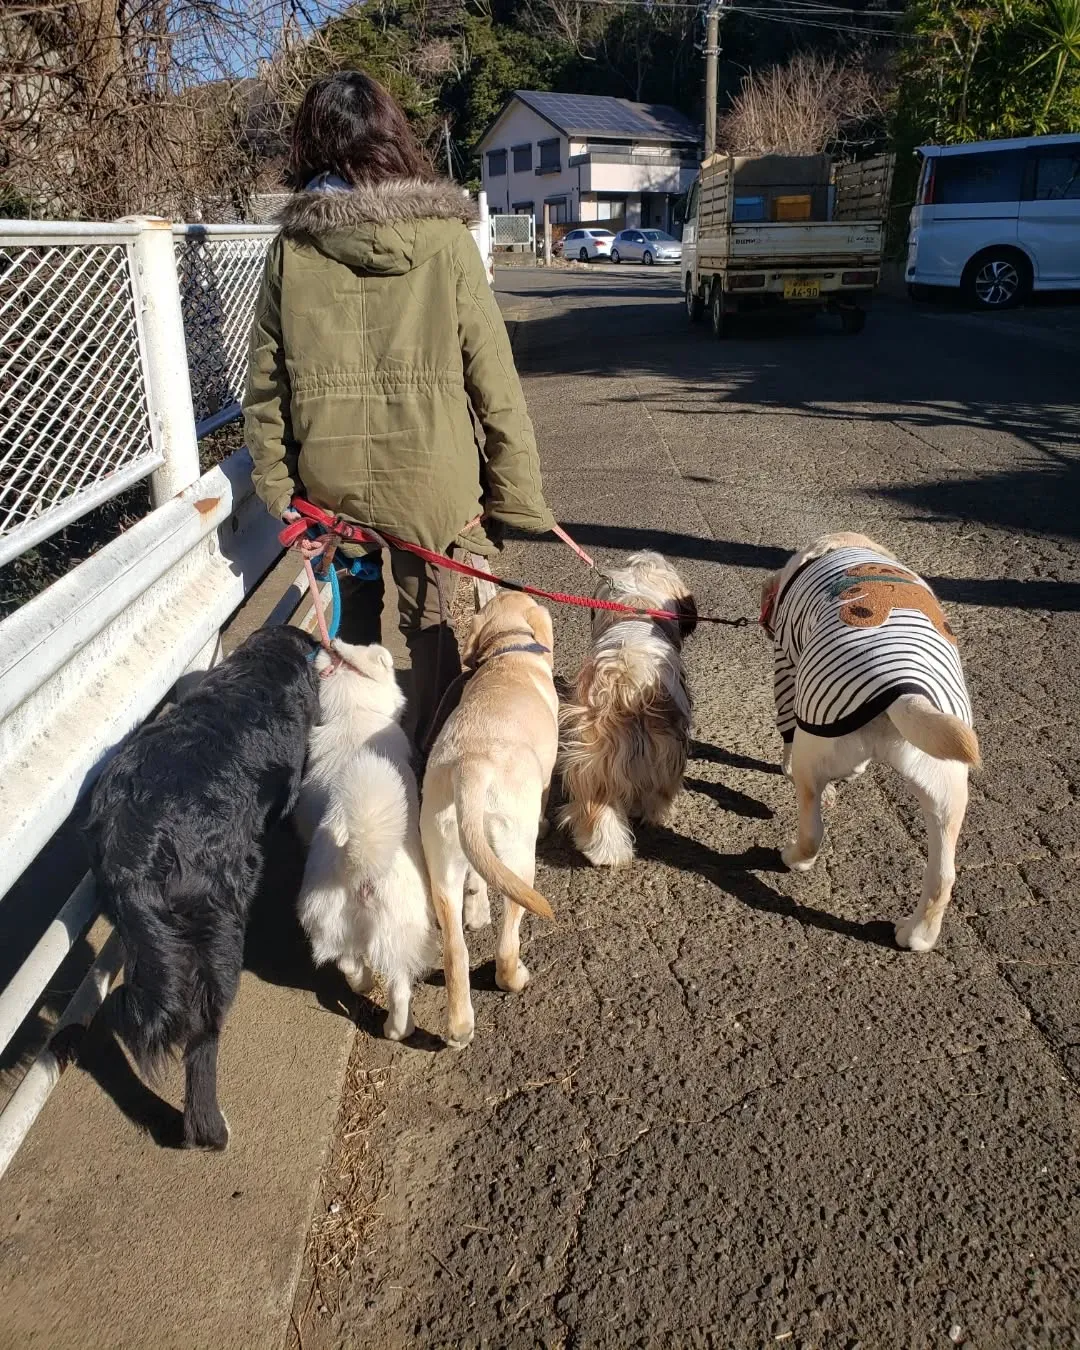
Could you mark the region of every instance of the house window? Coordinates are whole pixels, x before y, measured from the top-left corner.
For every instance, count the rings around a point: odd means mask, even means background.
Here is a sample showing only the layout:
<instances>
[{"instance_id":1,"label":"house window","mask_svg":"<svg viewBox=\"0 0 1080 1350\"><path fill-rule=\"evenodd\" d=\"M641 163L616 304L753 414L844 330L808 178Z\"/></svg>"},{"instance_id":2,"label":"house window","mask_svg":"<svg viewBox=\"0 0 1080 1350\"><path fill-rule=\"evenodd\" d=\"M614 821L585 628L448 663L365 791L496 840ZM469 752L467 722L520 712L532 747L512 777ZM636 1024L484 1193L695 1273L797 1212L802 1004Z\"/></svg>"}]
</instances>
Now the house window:
<instances>
[{"instance_id":1,"label":"house window","mask_svg":"<svg viewBox=\"0 0 1080 1350\"><path fill-rule=\"evenodd\" d=\"M505 176L507 171L507 152L503 150L489 151L487 155L488 167L488 176L493 178Z\"/></svg>"},{"instance_id":2,"label":"house window","mask_svg":"<svg viewBox=\"0 0 1080 1350\"><path fill-rule=\"evenodd\" d=\"M559 138L538 142L539 156L539 166L537 172L542 174L561 172L561 143Z\"/></svg>"},{"instance_id":3,"label":"house window","mask_svg":"<svg viewBox=\"0 0 1080 1350\"><path fill-rule=\"evenodd\" d=\"M564 224L569 222L568 206L566 197L548 199L547 204L550 210L550 220L552 224Z\"/></svg>"},{"instance_id":4,"label":"house window","mask_svg":"<svg viewBox=\"0 0 1080 1350\"><path fill-rule=\"evenodd\" d=\"M597 199L596 204L596 212L595 217L596 221L617 222L624 222L626 214L626 198L612 198L610 199Z\"/></svg>"},{"instance_id":5,"label":"house window","mask_svg":"<svg viewBox=\"0 0 1080 1350\"><path fill-rule=\"evenodd\" d=\"M513 146L513 169L515 173L531 172L533 167L532 144Z\"/></svg>"},{"instance_id":6,"label":"house window","mask_svg":"<svg viewBox=\"0 0 1080 1350\"><path fill-rule=\"evenodd\" d=\"M530 201L526 202L515 202L513 205L513 214L533 216L534 212L534 202Z\"/></svg>"}]
</instances>

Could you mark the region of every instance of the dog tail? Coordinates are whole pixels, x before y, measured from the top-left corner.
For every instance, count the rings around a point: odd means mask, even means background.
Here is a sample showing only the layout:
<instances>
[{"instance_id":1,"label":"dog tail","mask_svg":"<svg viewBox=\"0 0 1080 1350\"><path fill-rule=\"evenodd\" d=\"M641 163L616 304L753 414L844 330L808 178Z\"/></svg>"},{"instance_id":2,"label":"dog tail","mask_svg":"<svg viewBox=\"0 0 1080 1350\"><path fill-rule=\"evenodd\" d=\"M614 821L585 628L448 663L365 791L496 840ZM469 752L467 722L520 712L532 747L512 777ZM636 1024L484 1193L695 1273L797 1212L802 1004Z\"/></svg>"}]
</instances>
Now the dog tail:
<instances>
[{"instance_id":1,"label":"dog tail","mask_svg":"<svg viewBox=\"0 0 1080 1350\"><path fill-rule=\"evenodd\" d=\"M972 728L955 716L940 711L925 697L913 693L899 696L888 708L888 717L903 737L910 743L934 758L957 761L976 767L982 762L977 737Z\"/></svg>"},{"instance_id":2,"label":"dog tail","mask_svg":"<svg viewBox=\"0 0 1080 1350\"><path fill-rule=\"evenodd\" d=\"M173 1049L187 1039L191 1014L186 989L191 973L189 951L167 920L165 898L157 887L140 882L127 893L108 895L107 887L104 909L122 940L125 955L123 984L113 991L105 1007L106 1021L125 1043L143 1074L153 1078Z\"/></svg>"},{"instance_id":3,"label":"dog tail","mask_svg":"<svg viewBox=\"0 0 1080 1350\"><path fill-rule=\"evenodd\" d=\"M487 791L494 772L486 762L477 758L462 761L455 780L455 794L459 834L463 850L472 868L493 888L531 912L545 918L552 919L554 915L550 905L544 896L528 885L499 859L490 846L484 827L485 803Z\"/></svg>"},{"instance_id":4,"label":"dog tail","mask_svg":"<svg viewBox=\"0 0 1080 1350\"><path fill-rule=\"evenodd\" d=\"M409 805L402 773L390 761L379 755L367 752L358 755L334 787L325 823L337 845L342 848L354 875L363 880L378 880L389 872L407 834Z\"/></svg>"}]
</instances>

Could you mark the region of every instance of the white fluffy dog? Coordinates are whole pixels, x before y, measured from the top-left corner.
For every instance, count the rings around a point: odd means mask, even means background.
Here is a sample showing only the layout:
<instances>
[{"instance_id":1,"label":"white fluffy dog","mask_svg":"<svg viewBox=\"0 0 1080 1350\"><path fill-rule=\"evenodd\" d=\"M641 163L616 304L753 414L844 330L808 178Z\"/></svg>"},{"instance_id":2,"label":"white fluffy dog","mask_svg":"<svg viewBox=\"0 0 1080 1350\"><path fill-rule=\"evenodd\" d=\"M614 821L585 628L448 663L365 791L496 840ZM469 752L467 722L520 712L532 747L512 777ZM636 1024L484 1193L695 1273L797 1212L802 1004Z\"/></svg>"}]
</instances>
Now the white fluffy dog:
<instances>
[{"instance_id":1,"label":"white fluffy dog","mask_svg":"<svg viewBox=\"0 0 1080 1350\"><path fill-rule=\"evenodd\" d=\"M894 926L898 946L929 952L936 943L955 880L955 851L968 800L968 768L980 764L979 748L954 635L931 588L886 549L860 534L841 533L825 536L793 556L782 571L765 580L762 595L762 625L774 642L776 722L784 740L783 770L793 779L798 799L798 836L781 850L784 863L794 871L807 871L816 861L823 838L822 802L834 782L858 776L871 760L890 765L911 785L921 804L928 837L928 856L919 908Z\"/></svg>"},{"instance_id":2,"label":"white fluffy dog","mask_svg":"<svg viewBox=\"0 0 1080 1350\"><path fill-rule=\"evenodd\" d=\"M335 641L336 669L325 652L319 653L321 723L311 732L308 765L294 819L311 843L299 903L299 917L310 940L316 965L335 961L355 993L369 993L377 972L383 979L389 1004L383 1033L389 1040L402 1040L412 1033L411 998L414 981L439 961L439 947L419 829L419 803L409 741L398 723L406 703L395 677L391 654L382 646L358 647Z\"/></svg>"},{"instance_id":3,"label":"white fluffy dog","mask_svg":"<svg viewBox=\"0 0 1080 1350\"><path fill-rule=\"evenodd\" d=\"M691 701L681 656L682 641L695 629L697 613L693 597L677 573L658 552L632 554L626 567L607 572L596 597L672 615L670 621L630 617L602 610L592 611L593 648L577 676L574 695L561 709L560 769L568 800L561 817L581 852L596 866L628 865L635 855L631 819L661 824L682 785L689 747Z\"/></svg>"}]
</instances>

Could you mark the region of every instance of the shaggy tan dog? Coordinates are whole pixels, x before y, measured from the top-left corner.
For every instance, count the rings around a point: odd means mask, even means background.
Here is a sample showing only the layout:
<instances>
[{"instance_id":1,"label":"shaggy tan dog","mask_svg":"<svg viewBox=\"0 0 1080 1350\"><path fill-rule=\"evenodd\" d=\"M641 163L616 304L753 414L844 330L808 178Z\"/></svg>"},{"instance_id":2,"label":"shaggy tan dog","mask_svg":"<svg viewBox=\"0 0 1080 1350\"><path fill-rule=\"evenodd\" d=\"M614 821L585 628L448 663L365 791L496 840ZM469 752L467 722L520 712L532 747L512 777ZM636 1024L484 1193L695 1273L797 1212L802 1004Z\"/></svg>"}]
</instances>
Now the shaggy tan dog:
<instances>
[{"instance_id":1,"label":"shaggy tan dog","mask_svg":"<svg viewBox=\"0 0 1080 1350\"><path fill-rule=\"evenodd\" d=\"M689 745L691 701L681 657L682 642L695 628L697 612L691 593L671 565L657 552L632 554L626 567L608 573L596 596L643 609L670 613L671 621L633 618L602 610L593 611L593 648L577 676L573 699L562 707L560 769L568 801L561 818L581 852L596 866L628 865L635 855L631 819L660 824L682 786Z\"/></svg>"}]
</instances>

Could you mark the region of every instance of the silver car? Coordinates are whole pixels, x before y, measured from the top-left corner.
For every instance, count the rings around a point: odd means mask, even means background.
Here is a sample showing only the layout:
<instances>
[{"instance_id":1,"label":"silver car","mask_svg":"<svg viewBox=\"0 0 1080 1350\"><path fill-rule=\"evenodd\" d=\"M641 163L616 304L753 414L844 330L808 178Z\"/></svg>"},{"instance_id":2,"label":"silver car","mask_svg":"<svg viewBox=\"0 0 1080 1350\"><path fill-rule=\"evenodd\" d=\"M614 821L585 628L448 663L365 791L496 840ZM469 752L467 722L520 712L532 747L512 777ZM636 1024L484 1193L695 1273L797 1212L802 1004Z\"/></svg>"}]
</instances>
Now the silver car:
<instances>
[{"instance_id":1,"label":"silver car","mask_svg":"<svg viewBox=\"0 0 1080 1350\"><path fill-rule=\"evenodd\" d=\"M663 230L648 228L644 229L627 229L617 235L612 246L610 255L612 262L639 262L649 265L656 263L679 263L683 254L681 242Z\"/></svg>"}]
</instances>

